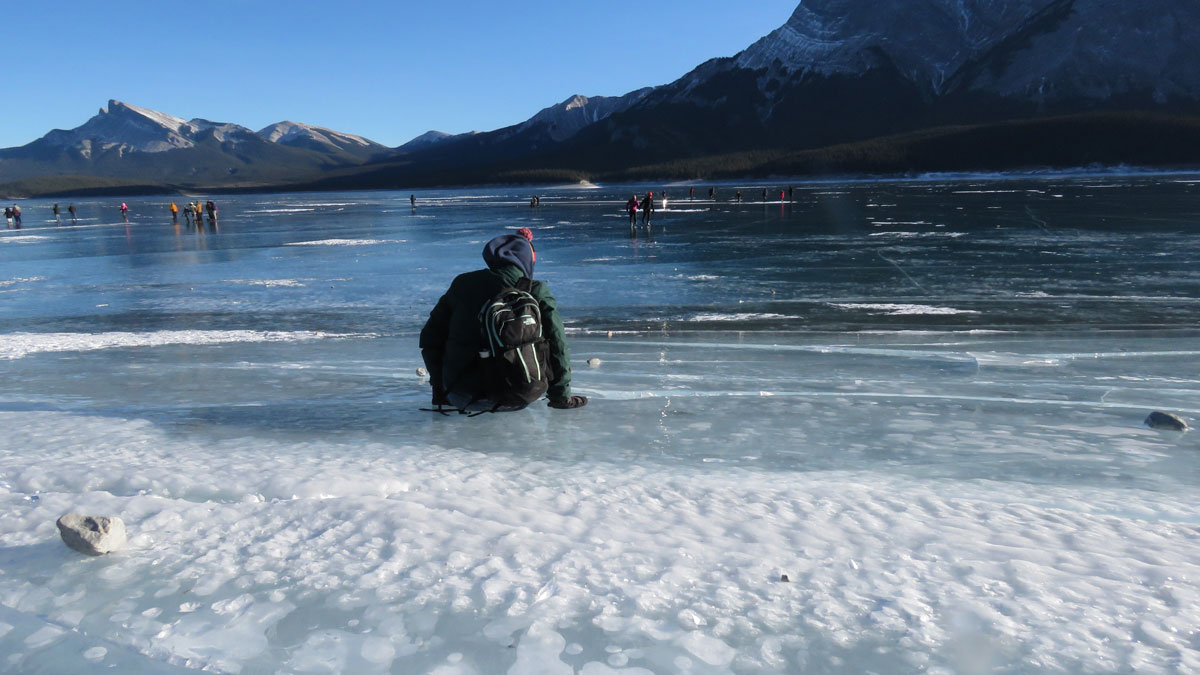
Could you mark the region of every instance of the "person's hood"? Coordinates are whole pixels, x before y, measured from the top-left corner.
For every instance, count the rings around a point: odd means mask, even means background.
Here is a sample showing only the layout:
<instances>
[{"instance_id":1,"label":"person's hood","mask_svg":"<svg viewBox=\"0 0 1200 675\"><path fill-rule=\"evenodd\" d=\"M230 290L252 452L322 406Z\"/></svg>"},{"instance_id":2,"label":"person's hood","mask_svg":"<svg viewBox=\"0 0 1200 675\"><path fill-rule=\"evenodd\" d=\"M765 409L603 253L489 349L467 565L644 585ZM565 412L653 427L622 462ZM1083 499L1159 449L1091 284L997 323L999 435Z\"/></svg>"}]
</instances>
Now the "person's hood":
<instances>
[{"instance_id":1,"label":"person's hood","mask_svg":"<svg viewBox=\"0 0 1200 675\"><path fill-rule=\"evenodd\" d=\"M520 268L527 278L533 279L535 255L531 242L518 234L504 234L494 238L485 245L483 252L483 259L490 269L495 269L504 265L514 265Z\"/></svg>"}]
</instances>

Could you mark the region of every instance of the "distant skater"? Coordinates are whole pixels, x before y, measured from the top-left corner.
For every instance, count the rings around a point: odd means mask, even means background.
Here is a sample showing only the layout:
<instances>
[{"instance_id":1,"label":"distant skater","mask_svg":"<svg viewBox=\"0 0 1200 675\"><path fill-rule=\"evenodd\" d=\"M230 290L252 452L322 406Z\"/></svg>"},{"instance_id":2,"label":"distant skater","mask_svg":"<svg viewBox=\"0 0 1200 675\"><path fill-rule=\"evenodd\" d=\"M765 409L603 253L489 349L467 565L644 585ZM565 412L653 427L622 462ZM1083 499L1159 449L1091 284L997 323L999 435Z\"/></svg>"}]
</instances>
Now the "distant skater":
<instances>
[{"instance_id":1,"label":"distant skater","mask_svg":"<svg viewBox=\"0 0 1200 675\"><path fill-rule=\"evenodd\" d=\"M784 202L785 200L785 193L782 189L780 193L780 202Z\"/></svg>"},{"instance_id":2,"label":"distant skater","mask_svg":"<svg viewBox=\"0 0 1200 675\"><path fill-rule=\"evenodd\" d=\"M54 216L57 223L61 223L60 210L59 204L55 203L52 208L52 212Z\"/></svg>"},{"instance_id":3,"label":"distant skater","mask_svg":"<svg viewBox=\"0 0 1200 675\"><path fill-rule=\"evenodd\" d=\"M653 200L653 192L648 192L645 199L641 202L642 216L642 221L643 225L649 226L654 209Z\"/></svg>"},{"instance_id":4,"label":"distant skater","mask_svg":"<svg viewBox=\"0 0 1200 675\"><path fill-rule=\"evenodd\" d=\"M415 194L410 194L410 204L411 208L415 209L416 205L415 198Z\"/></svg>"},{"instance_id":5,"label":"distant skater","mask_svg":"<svg viewBox=\"0 0 1200 675\"><path fill-rule=\"evenodd\" d=\"M68 207L68 212L70 215L73 223L77 221L77 212L76 208L72 202Z\"/></svg>"},{"instance_id":6,"label":"distant skater","mask_svg":"<svg viewBox=\"0 0 1200 675\"><path fill-rule=\"evenodd\" d=\"M667 210L667 206L668 200L667 193L664 191L662 195L662 210Z\"/></svg>"},{"instance_id":7,"label":"distant skater","mask_svg":"<svg viewBox=\"0 0 1200 675\"><path fill-rule=\"evenodd\" d=\"M217 220L217 207L213 201L210 200L205 203L205 208L208 214L210 224L215 225Z\"/></svg>"},{"instance_id":8,"label":"distant skater","mask_svg":"<svg viewBox=\"0 0 1200 675\"><path fill-rule=\"evenodd\" d=\"M203 214L201 202L197 201L193 205L195 222L197 229L202 228L203 224Z\"/></svg>"},{"instance_id":9,"label":"distant skater","mask_svg":"<svg viewBox=\"0 0 1200 675\"><path fill-rule=\"evenodd\" d=\"M739 203L741 203L743 199L742 193L740 190L735 192L735 201Z\"/></svg>"},{"instance_id":10,"label":"distant skater","mask_svg":"<svg viewBox=\"0 0 1200 675\"><path fill-rule=\"evenodd\" d=\"M632 195L626 203L625 207L628 213L630 228L633 229L636 225L636 220L639 203L636 195Z\"/></svg>"},{"instance_id":11,"label":"distant skater","mask_svg":"<svg viewBox=\"0 0 1200 675\"><path fill-rule=\"evenodd\" d=\"M12 215L14 223L14 227L19 230L22 226L21 208L17 205L12 206Z\"/></svg>"},{"instance_id":12,"label":"distant skater","mask_svg":"<svg viewBox=\"0 0 1200 675\"><path fill-rule=\"evenodd\" d=\"M708 191L708 196L710 200L716 199L715 198L715 188L710 187Z\"/></svg>"},{"instance_id":13,"label":"distant skater","mask_svg":"<svg viewBox=\"0 0 1200 675\"><path fill-rule=\"evenodd\" d=\"M178 213L179 209L177 204L172 201L169 208L172 216L172 222L178 224Z\"/></svg>"},{"instance_id":14,"label":"distant skater","mask_svg":"<svg viewBox=\"0 0 1200 675\"><path fill-rule=\"evenodd\" d=\"M794 190L794 186L789 186L787 191L788 195L788 201L792 201L793 197Z\"/></svg>"},{"instance_id":15,"label":"distant skater","mask_svg":"<svg viewBox=\"0 0 1200 675\"><path fill-rule=\"evenodd\" d=\"M761 198L763 202L767 202L767 189L764 187L761 192Z\"/></svg>"},{"instance_id":16,"label":"distant skater","mask_svg":"<svg viewBox=\"0 0 1200 675\"><path fill-rule=\"evenodd\" d=\"M689 187L689 201L694 200L694 187Z\"/></svg>"},{"instance_id":17,"label":"distant skater","mask_svg":"<svg viewBox=\"0 0 1200 675\"><path fill-rule=\"evenodd\" d=\"M5 207L4 214L6 221L7 226L11 228L13 224L12 207Z\"/></svg>"},{"instance_id":18,"label":"distant skater","mask_svg":"<svg viewBox=\"0 0 1200 675\"><path fill-rule=\"evenodd\" d=\"M120 211L123 219L126 222L128 222L127 214L129 209L126 203L122 202L120 207Z\"/></svg>"}]
</instances>

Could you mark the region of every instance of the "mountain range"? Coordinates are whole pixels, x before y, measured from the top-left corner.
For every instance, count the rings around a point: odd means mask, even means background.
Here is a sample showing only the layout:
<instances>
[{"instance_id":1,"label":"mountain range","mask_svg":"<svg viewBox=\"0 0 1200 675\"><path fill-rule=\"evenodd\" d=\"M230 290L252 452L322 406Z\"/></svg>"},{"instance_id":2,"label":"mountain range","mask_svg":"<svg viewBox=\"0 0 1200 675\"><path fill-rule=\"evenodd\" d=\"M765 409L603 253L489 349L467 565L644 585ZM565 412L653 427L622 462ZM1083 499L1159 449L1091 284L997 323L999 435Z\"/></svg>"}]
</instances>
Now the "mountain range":
<instances>
[{"instance_id":1,"label":"mountain range","mask_svg":"<svg viewBox=\"0 0 1200 675\"><path fill-rule=\"evenodd\" d=\"M0 150L0 182L35 176L70 174L183 186L282 185L316 188L391 187L495 181L537 181L573 178L711 177L779 172L897 171L1089 164L1200 164L1200 62L1193 57L1200 40L1200 3L1157 0L803 0L785 24L732 57L711 59L673 82L614 97L573 96L516 125L492 131L450 135L434 130L393 149L357 136L287 121L256 132L234 124L180 118L114 101L80 128L54 131L26 146Z\"/></svg>"}]
</instances>

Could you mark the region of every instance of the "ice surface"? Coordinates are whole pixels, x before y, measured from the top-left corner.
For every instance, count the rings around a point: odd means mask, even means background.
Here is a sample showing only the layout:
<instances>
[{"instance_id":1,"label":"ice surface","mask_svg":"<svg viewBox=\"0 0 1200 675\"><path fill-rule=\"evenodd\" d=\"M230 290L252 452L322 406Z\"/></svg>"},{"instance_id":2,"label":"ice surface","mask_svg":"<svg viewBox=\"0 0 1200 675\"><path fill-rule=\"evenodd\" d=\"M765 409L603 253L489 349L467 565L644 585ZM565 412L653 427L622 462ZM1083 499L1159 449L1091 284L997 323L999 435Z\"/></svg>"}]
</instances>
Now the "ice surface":
<instances>
[{"instance_id":1,"label":"ice surface","mask_svg":"<svg viewBox=\"0 0 1200 675\"><path fill-rule=\"evenodd\" d=\"M419 217L406 207L408 194L219 196L220 230L176 231L164 204L134 201L135 222L25 229L45 238L0 253L0 672L312 672L399 673L1188 672L1200 670L1200 449L1194 436L1142 427L1150 409L1200 418L1196 184L1175 178L1117 178L1127 190L1093 189L1094 179L1051 178L798 185L791 205L706 202L710 209L663 214L650 233L607 218L643 186L542 190L542 207L529 210L523 191L418 192ZM551 285L569 326L577 392L594 398L583 411L546 409L471 419L430 415L415 333L454 274L478 266L486 238L524 225L534 229L539 275ZM67 511L120 515L130 532L127 551L87 560L61 545L53 521ZM882 210L892 227L921 236L943 223L960 237L873 237ZM88 217L113 211L111 201L76 202Z\"/></svg>"}]
</instances>

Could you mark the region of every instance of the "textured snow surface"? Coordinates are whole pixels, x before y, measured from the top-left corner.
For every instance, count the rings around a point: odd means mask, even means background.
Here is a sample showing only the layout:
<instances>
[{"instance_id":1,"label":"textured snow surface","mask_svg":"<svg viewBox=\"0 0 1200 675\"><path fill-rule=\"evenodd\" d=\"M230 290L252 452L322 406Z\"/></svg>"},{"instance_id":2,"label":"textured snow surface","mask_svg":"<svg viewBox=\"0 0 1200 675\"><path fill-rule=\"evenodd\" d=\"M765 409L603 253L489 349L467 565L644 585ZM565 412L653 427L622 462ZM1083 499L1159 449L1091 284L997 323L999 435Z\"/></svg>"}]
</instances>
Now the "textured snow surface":
<instances>
[{"instance_id":1,"label":"textured snow surface","mask_svg":"<svg viewBox=\"0 0 1200 675\"><path fill-rule=\"evenodd\" d=\"M778 473L724 467L717 471L598 462L576 465L443 448L324 442L196 443L141 422L35 412L0 414L6 433L0 444L0 598L10 651L2 666L17 673L35 664L105 663L105 647L143 654L155 661L227 672L255 672L280 660L282 672L606 672L629 665L651 672L800 672L810 660L823 670L981 672L1018 658L1036 670L1169 672L1200 669L1195 630L1200 623L1200 509L1193 499L1119 490L1040 487L985 480L935 481L853 472ZM69 510L121 515L130 530L130 549L100 560L84 560L58 543L53 519Z\"/></svg>"},{"instance_id":2,"label":"textured snow surface","mask_svg":"<svg viewBox=\"0 0 1200 675\"><path fill-rule=\"evenodd\" d=\"M1112 175L930 178L907 181L797 182L794 202L763 207L721 199L663 215L653 230L629 234L621 208L628 195L684 186L540 187L542 207L528 208L529 187L416 191L416 213L402 192L220 196L220 230L175 228L161 198L131 199L132 223L113 222L119 198L77 200L82 226L46 223L52 201L23 201L34 242L0 248L0 673L497 673L1180 673L1200 671L1199 438L1142 425L1153 409L1200 421L1200 278L1195 265L1200 186L1194 175ZM478 267L484 241L529 226L539 247L538 276L552 287L570 331L575 393L592 397L587 409L468 417L434 415L416 341L431 308L457 273ZM67 511L120 516L129 528L130 548L95 560L63 546L53 521ZM722 196L763 186L718 184Z\"/></svg>"}]
</instances>

